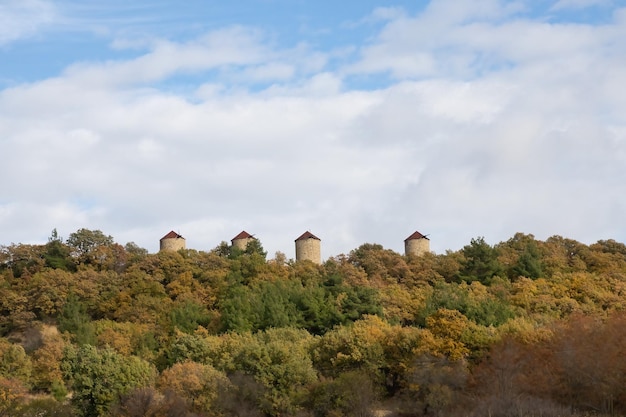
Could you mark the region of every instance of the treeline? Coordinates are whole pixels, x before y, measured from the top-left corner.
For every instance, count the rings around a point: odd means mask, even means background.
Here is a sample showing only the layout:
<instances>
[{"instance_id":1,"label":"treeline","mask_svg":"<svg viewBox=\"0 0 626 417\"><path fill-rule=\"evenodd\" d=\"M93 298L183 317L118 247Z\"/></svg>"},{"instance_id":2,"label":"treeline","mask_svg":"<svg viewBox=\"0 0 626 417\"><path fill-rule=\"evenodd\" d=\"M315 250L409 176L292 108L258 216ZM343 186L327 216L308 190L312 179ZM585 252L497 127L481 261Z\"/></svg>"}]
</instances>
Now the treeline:
<instances>
[{"instance_id":1,"label":"treeline","mask_svg":"<svg viewBox=\"0 0 626 417\"><path fill-rule=\"evenodd\" d=\"M223 243L209 252L190 250L152 254L132 243L122 246L100 231L80 229L64 240L54 231L45 245L14 244L0 247L0 416L113 416L117 417L266 416L485 416L626 415L626 245L609 239L589 245L557 236L541 241L523 233L492 246L479 237L458 251L409 258L375 244L364 244L347 254L331 258L322 265L288 260L280 252L269 261L259 240L249 244L245 252Z\"/></svg>"}]
</instances>

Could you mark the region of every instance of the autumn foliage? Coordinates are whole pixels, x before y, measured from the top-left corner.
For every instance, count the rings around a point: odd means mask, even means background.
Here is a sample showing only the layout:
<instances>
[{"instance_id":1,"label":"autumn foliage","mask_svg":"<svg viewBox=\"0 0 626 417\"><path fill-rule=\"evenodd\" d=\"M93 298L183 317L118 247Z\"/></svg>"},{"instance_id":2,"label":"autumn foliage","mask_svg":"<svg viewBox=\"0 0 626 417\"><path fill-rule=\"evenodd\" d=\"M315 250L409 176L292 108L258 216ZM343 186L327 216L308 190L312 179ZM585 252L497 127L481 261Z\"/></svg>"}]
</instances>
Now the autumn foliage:
<instances>
[{"instance_id":1,"label":"autumn foliage","mask_svg":"<svg viewBox=\"0 0 626 417\"><path fill-rule=\"evenodd\" d=\"M626 415L626 245L609 239L588 245L555 235L543 241L522 233L493 246L478 237L459 250L408 258L376 244L365 244L348 253L328 259L323 265L289 260L281 253L269 261L259 241L243 252L224 243L209 251L184 250L151 254L131 242L123 246L102 232L80 229L64 241L54 230L47 244L0 246L0 416L182 416L425 416L513 416Z\"/></svg>"}]
</instances>

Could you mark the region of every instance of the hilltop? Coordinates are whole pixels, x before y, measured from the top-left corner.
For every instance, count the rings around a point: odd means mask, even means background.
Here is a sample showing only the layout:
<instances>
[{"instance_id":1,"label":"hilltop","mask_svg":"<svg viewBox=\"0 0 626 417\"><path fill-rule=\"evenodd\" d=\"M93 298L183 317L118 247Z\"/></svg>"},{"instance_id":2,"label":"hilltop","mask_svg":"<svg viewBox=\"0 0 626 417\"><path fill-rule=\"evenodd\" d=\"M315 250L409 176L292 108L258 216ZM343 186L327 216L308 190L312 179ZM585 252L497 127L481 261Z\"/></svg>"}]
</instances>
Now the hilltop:
<instances>
[{"instance_id":1,"label":"hilltop","mask_svg":"<svg viewBox=\"0 0 626 417\"><path fill-rule=\"evenodd\" d=\"M276 257L270 260L257 238L240 247L223 242L209 252L186 249L151 254L131 242L123 246L102 232L82 229L62 240L54 231L46 245L13 244L0 247L0 414L15 416L45 415L82 416L214 416L257 415L364 416L381 407L393 415L573 415L591 412L609 415L626 413L626 315L626 245L611 239L588 245L556 235L543 241L523 232L493 246L478 236L461 249L440 254L402 255L371 242L320 263Z\"/></svg>"}]
</instances>

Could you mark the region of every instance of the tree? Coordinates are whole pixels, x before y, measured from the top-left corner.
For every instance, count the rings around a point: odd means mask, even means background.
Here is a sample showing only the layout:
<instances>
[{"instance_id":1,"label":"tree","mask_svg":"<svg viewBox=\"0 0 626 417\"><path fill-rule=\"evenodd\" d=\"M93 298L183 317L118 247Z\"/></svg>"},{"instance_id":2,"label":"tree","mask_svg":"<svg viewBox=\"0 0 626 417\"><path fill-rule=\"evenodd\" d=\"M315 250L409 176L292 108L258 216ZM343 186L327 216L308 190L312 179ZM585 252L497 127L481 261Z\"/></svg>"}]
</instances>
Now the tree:
<instances>
[{"instance_id":1,"label":"tree","mask_svg":"<svg viewBox=\"0 0 626 417\"><path fill-rule=\"evenodd\" d=\"M41 245L11 244L13 245L0 247L3 260L3 267L9 269L12 273L13 277L31 276L44 268L45 264L45 246Z\"/></svg>"},{"instance_id":2,"label":"tree","mask_svg":"<svg viewBox=\"0 0 626 417\"><path fill-rule=\"evenodd\" d=\"M7 378L0 376L0 417L11 417L15 416L27 393L27 389L21 381L11 378Z\"/></svg>"},{"instance_id":3,"label":"tree","mask_svg":"<svg viewBox=\"0 0 626 417\"><path fill-rule=\"evenodd\" d=\"M399 330L399 326L391 326L380 318L376 316L365 316L360 320L346 326L339 326L325 334L317 340L313 354L314 363L324 376L335 377L342 373L355 370L364 370L373 376L380 377L381 371L386 365L384 345L386 337L391 335L390 329Z\"/></svg>"},{"instance_id":4,"label":"tree","mask_svg":"<svg viewBox=\"0 0 626 417\"><path fill-rule=\"evenodd\" d=\"M281 329L269 329L255 334L249 343L242 345L241 350L237 353L236 370L253 375L267 390L264 396L266 407L264 411L271 415L277 415L290 414L296 411L307 386L316 380L317 376L312 364L310 353L313 338L307 331L285 328Z\"/></svg>"},{"instance_id":5,"label":"tree","mask_svg":"<svg viewBox=\"0 0 626 417\"><path fill-rule=\"evenodd\" d=\"M584 260L585 254L590 251L587 246L577 241L556 235L548 238L543 246L544 250L543 264L546 273L546 277L550 277L554 273L559 272L563 273L568 272L572 272L587 271L587 266Z\"/></svg>"},{"instance_id":6,"label":"tree","mask_svg":"<svg viewBox=\"0 0 626 417\"><path fill-rule=\"evenodd\" d=\"M528 346L518 341L513 337L507 336L502 341L491 346L489 354L473 369L471 392L479 398L477 407L484 414L508 416L518 415L517 411L522 404L519 400L528 395L526 386L529 375L529 370L540 364L532 362L532 346ZM540 385L545 389L541 379L537 378L531 383ZM540 366L537 373L549 373L544 366ZM523 414L520 409L519 414Z\"/></svg>"},{"instance_id":7,"label":"tree","mask_svg":"<svg viewBox=\"0 0 626 417\"><path fill-rule=\"evenodd\" d=\"M266 415L262 410L271 408L265 399L266 391L263 385L256 381L252 375L246 374L240 371L236 371L229 375L229 384L224 384L219 387L216 404L219 411L224 416L259 417Z\"/></svg>"},{"instance_id":8,"label":"tree","mask_svg":"<svg viewBox=\"0 0 626 417\"><path fill-rule=\"evenodd\" d=\"M497 285L487 287L477 281L472 282L470 286L466 283L457 284L440 281L429 288L422 307L418 312L418 323L424 326L426 318L436 313L440 309L455 310L477 324L487 326L499 326L515 316L514 311L507 300L500 294L494 294ZM495 279L491 281L496 283Z\"/></svg>"},{"instance_id":9,"label":"tree","mask_svg":"<svg viewBox=\"0 0 626 417\"><path fill-rule=\"evenodd\" d=\"M484 237L480 237L471 240L470 245L466 245L462 250L464 257L461 268L459 272L459 277L462 281L471 282L478 280L483 284L488 285L493 277L501 274L503 270L502 266L498 260L498 254L497 250L484 241Z\"/></svg>"},{"instance_id":10,"label":"tree","mask_svg":"<svg viewBox=\"0 0 626 417\"><path fill-rule=\"evenodd\" d=\"M29 385L32 371L31 359L27 355L22 346L17 344L13 344L4 339L0 339L0 377L4 377L10 379L20 380L24 385Z\"/></svg>"},{"instance_id":11,"label":"tree","mask_svg":"<svg viewBox=\"0 0 626 417\"><path fill-rule=\"evenodd\" d=\"M36 390L44 390L52 393L58 399L65 396L67 392L63 382L63 376L60 367L64 349L68 344L58 332L55 327L49 326L43 326L42 330L43 344L36 350L32 354L32 375L33 385Z\"/></svg>"},{"instance_id":12,"label":"tree","mask_svg":"<svg viewBox=\"0 0 626 417\"><path fill-rule=\"evenodd\" d=\"M53 229L46 245L46 251L44 255L46 266L54 269L58 269L74 271L75 269L75 265L71 258L70 253L71 251L69 246L63 243L62 239L58 234L57 230Z\"/></svg>"},{"instance_id":13,"label":"tree","mask_svg":"<svg viewBox=\"0 0 626 417\"><path fill-rule=\"evenodd\" d=\"M423 355L416 359L407 376L408 383L400 396L402 400L402 411L407 414L430 415L438 416L441 412L449 409L459 403L459 399L466 384L468 374L466 362L462 360L451 360L445 357L439 357L428 355Z\"/></svg>"},{"instance_id":14,"label":"tree","mask_svg":"<svg viewBox=\"0 0 626 417\"><path fill-rule=\"evenodd\" d=\"M85 304L79 300L76 295L70 294L59 317L59 330L63 332L68 331L72 336L74 341L80 345L88 344L95 345L95 330L91 318L87 313Z\"/></svg>"},{"instance_id":15,"label":"tree","mask_svg":"<svg viewBox=\"0 0 626 417\"><path fill-rule=\"evenodd\" d=\"M323 380L313 385L310 389L308 402L308 406L316 417L339 415L354 417L368 417L373 416L373 408L378 396L375 386L370 375L363 371L356 370L343 373L334 379Z\"/></svg>"},{"instance_id":16,"label":"tree","mask_svg":"<svg viewBox=\"0 0 626 417\"><path fill-rule=\"evenodd\" d=\"M260 241L260 240L255 238L248 241L244 253L248 255L257 254L261 256L265 261L267 254L267 253L264 249Z\"/></svg>"},{"instance_id":17,"label":"tree","mask_svg":"<svg viewBox=\"0 0 626 417\"><path fill-rule=\"evenodd\" d=\"M134 388L151 386L155 380L156 372L152 365L134 356L122 356L110 348L100 349L90 345L86 345L79 348L71 347L66 348L61 364L61 368L65 378L72 390L72 402L81 410L81 414L86 417L97 417L105 415L112 404L123 395L128 393Z\"/></svg>"},{"instance_id":18,"label":"tree","mask_svg":"<svg viewBox=\"0 0 626 417\"><path fill-rule=\"evenodd\" d=\"M136 264L120 277L111 277L117 281L115 284L103 283L103 293L106 293L107 300L106 304L102 306L104 300L100 300L99 308L105 307L108 317L115 320L157 325L169 314L169 310L172 303L158 277L139 270L135 270Z\"/></svg>"},{"instance_id":19,"label":"tree","mask_svg":"<svg viewBox=\"0 0 626 417\"><path fill-rule=\"evenodd\" d=\"M234 388L226 390L224 401L220 406L230 409L234 406L230 401L231 395L239 394L251 400L265 413L271 415L291 414L298 409L307 386L316 380L316 373L312 365L310 354L313 337L307 331L288 328L276 328L254 333L227 333L220 336L209 336L203 339L198 338L191 343L176 349L175 355L181 358L182 348L186 348L188 357L194 361L211 365L216 369L228 374ZM244 377L241 385L232 379L232 375L245 374L254 379L255 383L263 387L262 393L255 389L250 392L251 387ZM193 336L185 335L183 339L189 339Z\"/></svg>"},{"instance_id":20,"label":"tree","mask_svg":"<svg viewBox=\"0 0 626 417\"><path fill-rule=\"evenodd\" d=\"M9 413L9 417L73 417L77 415L71 405L48 397L42 397L28 398L24 401L23 401Z\"/></svg>"},{"instance_id":21,"label":"tree","mask_svg":"<svg viewBox=\"0 0 626 417\"><path fill-rule=\"evenodd\" d=\"M336 298L331 295L325 287L312 285L303 288L294 297L297 308L300 313L301 325L311 333L318 335L324 334L343 321L343 318L336 303ZM299 262L294 265L309 265L313 263Z\"/></svg>"},{"instance_id":22,"label":"tree","mask_svg":"<svg viewBox=\"0 0 626 417\"><path fill-rule=\"evenodd\" d=\"M0 287L0 335L6 335L12 331L16 330L20 330L30 326L32 322L35 318L35 314L30 309L31 305L23 290L11 288L8 284Z\"/></svg>"},{"instance_id":23,"label":"tree","mask_svg":"<svg viewBox=\"0 0 626 417\"><path fill-rule=\"evenodd\" d=\"M219 390L224 389L222 386L230 384L225 374L217 370L210 365L201 364L196 362L185 362L175 364L162 372L158 382L158 385L162 391L170 390L186 400L193 410L201 412L209 412L215 409Z\"/></svg>"},{"instance_id":24,"label":"tree","mask_svg":"<svg viewBox=\"0 0 626 417\"><path fill-rule=\"evenodd\" d=\"M434 314L426 318L426 327L440 340L439 353L454 360L459 360L466 356L469 352L462 340L463 334L469 326L469 320L458 311L441 308Z\"/></svg>"},{"instance_id":25,"label":"tree","mask_svg":"<svg viewBox=\"0 0 626 417\"><path fill-rule=\"evenodd\" d=\"M148 255L148 250L144 248L141 247L134 242L128 242L124 247L125 251L129 254L130 260L135 261L137 261L143 258Z\"/></svg>"},{"instance_id":26,"label":"tree","mask_svg":"<svg viewBox=\"0 0 626 417\"><path fill-rule=\"evenodd\" d=\"M199 335L191 334L179 333L175 340L171 344L163 353L159 366L160 369L166 368L178 363L188 362L207 363L211 363L212 346L207 340Z\"/></svg>"},{"instance_id":27,"label":"tree","mask_svg":"<svg viewBox=\"0 0 626 417\"><path fill-rule=\"evenodd\" d=\"M366 273L370 282L377 286L381 286L397 282L404 282L409 275L410 271L405 260L402 256L390 250L385 250L382 245L376 244L364 244L352 251L348 258L354 265L363 269Z\"/></svg>"},{"instance_id":28,"label":"tree","mask_svg":"<svg viewBox=\"0 0 626 417\"><path fill-rule=\"evenodd\" d=\"M111 410L111 415L115 417L160 417L165 414L163 403L163 395L155 389L151 387L137 388L122 396L117 404ZM186 415L181 413L181 417Z\"/></svg>"},{"instance_id":29,"label":"tree","mask_svg":"<svg viewBox=\"0 0 626 417\"><path fill-rule=\"evenodd\" d=\"M212 318L212 316L207 308L192 300L184 300L184 301L176 303L170 314L173 328L175 328L187 333L192 333L200 326L207 327Z\"/></svg>"},{"instance_id":30,"label":"tree","mask_svg":"<svg viewBox=\"0 0 626 417\"><path fill-rule=\"evenodd\" d=\"M260 319L259 313L262 307L260 303L258 294L254 293L249 287L243 285L235 284L229 288L219 302L219 308L221 316L221 321L223 330L241 332L256 330Z\"/></svg>"},{"instance_id":31,"label":"tree","mask_svg":"<svg viewBox=\"0 0 626 417\"><path fill-rule=\"evenodd\" d=\"M70 234L66 242L71 249L71 255L81 263L89 264L95 262L98 258L99 249L113 245L114 241L112 237L106 235L99 230L91 230L83 228L75 232Z\"/></svg>"},{"instance_id":32,"label":"tree","mask_svg":"<svg viewBox=\"0 0 626 417\"><path fill-rule=\"evenodd\" d=\"M549 362L550 372L555 378L549 386L556 397L573 408L590 410L612 415L616 412L626 412L626 395L624 388L626 381L626 360L624 356L626 349L626 334L624 330L626 323L626 316L619 314L608 317L605 321L589 316L576 315L555 329L555 336L549 343L546 350L552 354Z\"/></svg>"},{"instance_id":33,"label":"tree","mask_svg":"<svg viewBox=\"0 0 626 417\"><path fill-rule=\"evenodd\" d=\"M190 412L187 402L172 391L167 391L162 393L151 387L144 387L135 389L120 398L120 400L111 410L111 417L198 417L198 414Z\"/></svg>"}]
</instances>

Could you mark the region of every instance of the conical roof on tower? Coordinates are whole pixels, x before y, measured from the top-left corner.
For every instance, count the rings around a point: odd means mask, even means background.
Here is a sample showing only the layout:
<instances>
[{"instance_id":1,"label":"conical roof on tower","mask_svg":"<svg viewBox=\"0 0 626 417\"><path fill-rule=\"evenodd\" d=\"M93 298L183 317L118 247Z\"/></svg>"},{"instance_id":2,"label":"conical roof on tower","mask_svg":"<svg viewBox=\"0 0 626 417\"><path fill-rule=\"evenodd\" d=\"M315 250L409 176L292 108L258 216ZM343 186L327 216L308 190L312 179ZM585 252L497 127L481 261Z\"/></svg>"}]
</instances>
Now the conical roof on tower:
<instances>
[{"instance_id":1,"label":"conical roof on tower","mask_svg":"<svg viewBox=\"0 0 626 417\"><path fill-rule=\"evenodd\" d=\"M170 239L176 239L183 238L183 236L173 231L171 231L168 233L159 240Z\"/></svg>"},{"instance_id":2,"label":"conical roof on tower","mask_svg":"<svg viewBox=\"0 0 626 417\"><path fill-rule=\"evenodd\" d=\"M235 240L244 239L254 238L254 236L245 231L242 231L232 239L231 238L231 242Z\"/></svg>"},{"instance_id":3,"label":"conical roof on tower","mask_svg":"<svg viewBox=\"0 0 626 417\"><path fill-rule=\"evenodd\" d=\"M297 241L309 239L321 240L310 232L308 231L307 231L304 233L296 239L294 240Z\"/></svg>"},{"instance_id":4,"label":"conical roof on tower","mask_svg":"<svg viewBox=\"0 0 626 417\"><path fill-rule=\"evenodd\" d=\"M427 236L420 233L421 232L416 231L404 240L406 242L410 240L421 239L425 239L429 240Z\"/></svg>"}]
</instances>

